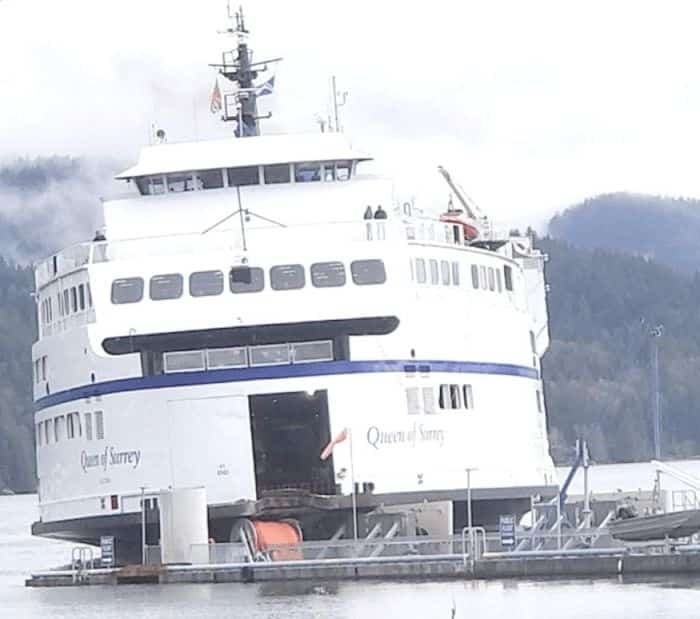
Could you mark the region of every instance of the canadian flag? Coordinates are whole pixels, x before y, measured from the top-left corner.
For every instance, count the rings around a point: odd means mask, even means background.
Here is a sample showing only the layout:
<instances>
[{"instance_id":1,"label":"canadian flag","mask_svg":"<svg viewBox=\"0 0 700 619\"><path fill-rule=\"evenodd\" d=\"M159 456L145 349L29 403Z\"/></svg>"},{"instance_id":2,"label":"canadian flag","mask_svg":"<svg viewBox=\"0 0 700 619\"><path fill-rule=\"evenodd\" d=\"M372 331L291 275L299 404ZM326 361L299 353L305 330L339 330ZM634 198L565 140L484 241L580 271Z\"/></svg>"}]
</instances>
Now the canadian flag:
<instances>
[{"instance_id":1,"label":"canadian flag","mask_svg":"<svg viewBox=\"0 0 700 619\"><path fill-rule=\"evenodd\" d=\"M320 459L324 461L329 458L332 454L335 445L344 441L348 438L349 432L347 428L345 428L335 436L326 446L320 455Z\"/></svg>"}]
</instances>

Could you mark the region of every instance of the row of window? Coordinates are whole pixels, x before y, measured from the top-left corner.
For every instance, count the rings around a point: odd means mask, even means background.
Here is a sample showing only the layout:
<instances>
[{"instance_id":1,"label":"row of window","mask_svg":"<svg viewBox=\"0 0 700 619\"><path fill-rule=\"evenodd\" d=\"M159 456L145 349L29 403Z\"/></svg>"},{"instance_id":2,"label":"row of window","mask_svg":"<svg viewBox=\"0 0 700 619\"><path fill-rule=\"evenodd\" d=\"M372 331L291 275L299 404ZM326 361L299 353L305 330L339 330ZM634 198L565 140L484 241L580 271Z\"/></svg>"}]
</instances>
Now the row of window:
<instances>
[{"instance_id":1,"label":"row of window","mask_svg":"<svg viewBox=\"0 0 700 619\"><path fill-rule=\"evenodd\" d=\"M65 317L78 312L84 311L92 307L92 299L89 282L65 289L56 295L58 313L60 317ZM40 303L40 318L42 324L49 324L53 322L53 297L49 296Z\"/></svg>"},{"instance_id":2,"label":"row of window","mask_svg":"<svg viewBox=\"0 0 700 619\"><path fill-rule=\"evenodd\" d=\"M46 381L47 377L47 356L43 356L33 361L35 362L33 363L34 375L34 380L36 384L38 384L43 381Z\"/></svg>"},{"instance_id":3,"label":"row of window","mask_svg":"<svg viewBox=\"0 0 700 619\"><path fill-rule=\"evenodd\" d=\"M468 384L440 384L437 389L438 397L436 406L435 395L435 387L412 387L406 388L406 398L408 414L436 414L440 410L470 410L474 408L474 403L472 385Z\"/></svg>"},{"instance_id":4,"label":"row of window","mask_svg":"<svg viewBox=\"0 0 700 619\"><path fill-rule=\"evenodd\" d=\"M265 288L265 272L261 267L239 266L231 269L229 273L229 291L234 294L260 292ZM271 288L276 291L300 289L306 287L306 270L302 264L275 265L269 269L269 283ZM224 273L220 270L209 270L190 273L188 280L189 295L193 297L215 296L224 293ZM309 269L312 287L323 288L345 286L347 278L345 265L338 261L313 263ZM183 295L184 283L183 275L178 273L154 275L149 281L149 298L154 301L179 298ZM350 265L350 274L354 285L372 285L386 283L386 273L383 261L375 259L353 261ZM140 277L129 277L113 280L111 290L111 300L113 304L122 304L140 302L144 297L144 280Z\"/></svg>"},{"instance_id":5,"label":"row of window","mask_svg":"<svg viewBox=\"0 0 700 619\"><path fill-rule=\"evenodd\" d=\"M333 342L329 340L287 344L277 344L189 351L166 352L163 356L163 369L165 373L265 366L308 363L333 360Z\"/></svg>"},{"instance_id":6,"label":"row of window","mask_svg":"<svg viewBox=\"0 0 700 619\"><path fill-rule=\"evenodd\" d=\"M443 260L416 258L412 264L412 278L420 284L429 283L433 285L459 286L461 281L460 262ZM471 264L471 280L473 288L500 292L513 290L512 266L503 265L503 276L500 268Z\"/></svg>"},{"instance_id":7,"label":"row of window","mask_svg":"<svg viewBox=\"0 0 700 619\"><path fill-rule=\"evenodd\" d=\"M297 183L325 181L342 181L349 180L352 174L353 161L338 161L290 163L259 166L250 166L221 169L213 169L138 177L134 179L141 195L153 195L240 186L280 184L293 182Z\"/></svg>"},{"instance_id":8,"label":"row of window","mask_svg":"<svg viewBox=\"0 0 700 619\"><path fill-rule=\"evenodd\" d=\"M88 441L104 439L104 423L102 411L84 413L84 423L81 423L81 415L77 412L72 412L65 415L60 415L36 424L36 440L37 446L47 445L65 440L70 440L84 437Z\"/></svg>"}]
</instances>

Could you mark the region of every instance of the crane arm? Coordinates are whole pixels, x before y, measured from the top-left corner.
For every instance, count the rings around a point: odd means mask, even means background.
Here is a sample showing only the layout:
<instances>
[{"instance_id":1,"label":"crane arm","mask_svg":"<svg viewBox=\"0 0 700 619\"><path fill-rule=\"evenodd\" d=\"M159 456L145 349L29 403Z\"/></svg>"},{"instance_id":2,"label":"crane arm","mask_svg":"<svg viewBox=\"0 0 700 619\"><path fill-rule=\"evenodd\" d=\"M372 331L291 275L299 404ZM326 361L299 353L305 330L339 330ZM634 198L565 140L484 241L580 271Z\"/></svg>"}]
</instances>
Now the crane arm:
<instances>
[{"instance_id":1,"label":"crane arm","mask_svg":"<svg viewBox=\"0 0 700 619\"><path fill-rule=\"evenodd\" d=\"M458 186L452 179L448 171L442 166L438 166L438 171L444 179L463 207L467 216L475 220L480 220L485 219L485 215L481 211L477 205L468 197L461 187Z\"/></svg>"}]
</instances>

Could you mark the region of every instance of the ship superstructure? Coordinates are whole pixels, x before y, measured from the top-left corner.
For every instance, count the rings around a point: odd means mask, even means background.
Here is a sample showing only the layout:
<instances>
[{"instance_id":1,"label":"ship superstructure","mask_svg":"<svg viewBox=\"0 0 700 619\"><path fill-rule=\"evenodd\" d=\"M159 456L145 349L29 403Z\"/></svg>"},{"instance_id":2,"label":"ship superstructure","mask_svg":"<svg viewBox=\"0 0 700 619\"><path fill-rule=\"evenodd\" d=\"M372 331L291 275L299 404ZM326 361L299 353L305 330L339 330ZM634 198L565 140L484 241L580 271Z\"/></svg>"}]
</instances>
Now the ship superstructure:
<instances>
[{"instance_id":1,"label":"ship superstructure","mask_svg":"<svg viewBox=\"0 0 700 619\"><path fill-rule=\"evenodd\" d=\"M524 511L533 493L553 493L555 478L548 447L540 359L548 345L544 257L527 238L500 236L442 203L416 205L387 179L362 172L369 158L340 133L259 136L255 85L239 80L250 56L239 48L234 70L225 61L220 72L243 89L236 97L237 137L204 142L152 144L144 149L136 165L118 175L135 187L134 195L104 202L106 236L63 250L36 266L39 337L33 348L35 417L40 508L35 534L96 544L101 535L116 535L118 552L126 559L140 554L141 497L165 488L206 487L211 538L226 541L241 518L296 518L307 538L324 538L346 520L353 503L362 512L435 500L449 504L448 526L457 531L466 523L466 468L471 470L476 522L493 522L497 514ZM150 540L158 540L156 499L146 501ZM320 454L335 437L339 441L327 459Z\"/></svg>"}]
</instances>

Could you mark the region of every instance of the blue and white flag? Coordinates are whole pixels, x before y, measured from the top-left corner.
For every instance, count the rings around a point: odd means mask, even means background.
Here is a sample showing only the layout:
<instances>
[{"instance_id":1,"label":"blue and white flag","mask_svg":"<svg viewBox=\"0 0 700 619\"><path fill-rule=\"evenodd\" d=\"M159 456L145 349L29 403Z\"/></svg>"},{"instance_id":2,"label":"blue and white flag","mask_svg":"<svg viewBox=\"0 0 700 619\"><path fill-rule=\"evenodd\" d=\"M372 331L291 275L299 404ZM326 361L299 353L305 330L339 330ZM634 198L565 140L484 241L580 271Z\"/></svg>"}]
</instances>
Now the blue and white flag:
<instances>
[{"instance_id":1,"label":"blue and white flag","mask_svg":"<svg viewBox=\"0 0 700 619\"><path fill-rule=\"evenodd\" d=\"M257 88L256 94L258 97L271 94L273 93L275 79L275 75L272 75L271 77Z\"/></svg>"}]
</instances>

